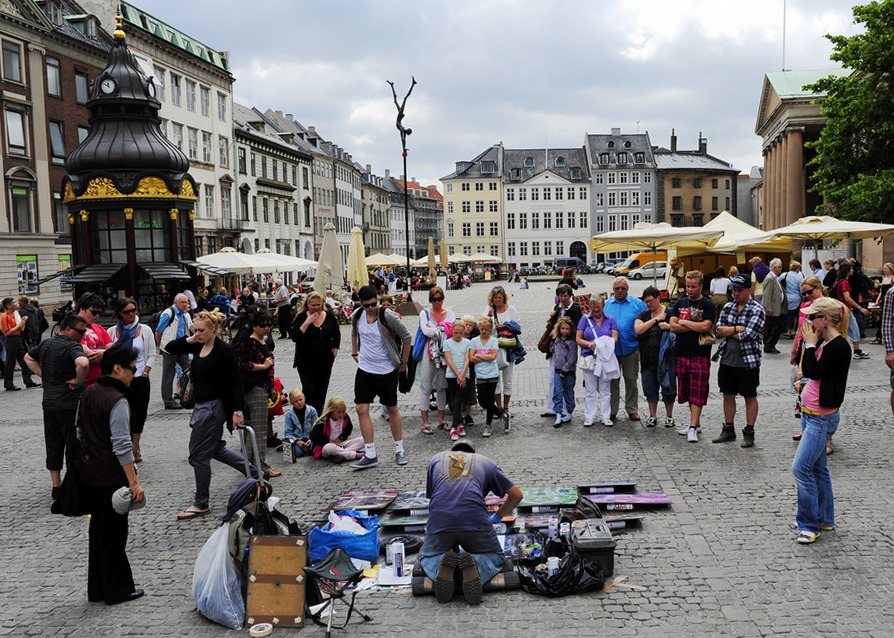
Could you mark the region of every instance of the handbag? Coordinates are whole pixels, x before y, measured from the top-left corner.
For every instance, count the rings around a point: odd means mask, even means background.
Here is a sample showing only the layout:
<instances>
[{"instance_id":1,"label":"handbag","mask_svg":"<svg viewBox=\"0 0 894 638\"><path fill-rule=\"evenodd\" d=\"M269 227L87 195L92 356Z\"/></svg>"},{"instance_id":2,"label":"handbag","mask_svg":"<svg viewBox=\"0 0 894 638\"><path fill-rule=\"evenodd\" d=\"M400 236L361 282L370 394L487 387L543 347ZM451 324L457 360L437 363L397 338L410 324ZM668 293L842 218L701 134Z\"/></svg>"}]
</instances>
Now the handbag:
<instances>
[{"instance_id":1,"label":"handbag","mask_svg":"<svg viewBox=\"0 0 894 638\"><path fill-rule=\"evenodd\" d=\"M191 378L191 371L187 368L182 374L179 381L180 389L180 403L183 408L191 409L195 406L194 393L194 387Z\"/></svg>"},{"instance_id":2,"label":"handbag","mask_svg":"<svg viewBox=\"0 0 894 638\"><path fill-rule=\"evenodd\" d=\"M71 517L78 517L90 513L79 472L80 462L80 445L75 437L66 453L66 471L61 484L58 496L51 505L51 513Z\"/></svg>"},{"instance_id":3,"label":"handbag","mask_svg":"<svg viewBox=\"0 0 894 638\"><path fill-rule=\"evenodd\" d=\"M595 368L595 355L588 356L583 356L578 359L578 368L587 371L593 371Z\"/></svg>"},{"instance_id":4,"label":"handbag","mask_svg":"<svg viewBox=\"0 0 894 638\"><path fill-rule=\"evenodd\" d=\"M502 324L497 327L496 333L498 345L501 349L510 349L518 347L518 339L516 333L511 329Z\"/></svg>"},{"instance_id":5,"label":"handbag","mask_svg":"<svg viewBox=\"0 0 894 638\"><path fill-rule=\"evenodd\" d=\"M699 333L698 340L699 346L713 346L716 342L716 338L713 328L707 332L703 333Z\"/></svg>"},{"instance_id":6,"label":"handbag","mask_svg":"<svg viewBox=\"0 0 894 638\"><path fill-rule=\"evenodd\" d=\"M411 358L417 362L422 360L424 353L426 341L426 337L420 326L417 329L411 351ZM425 311L427 319L430 319L430 315Z\"/></svg>"},{"instance_id":7,"label":"handbag","mask_svg":"<svg viewBox=\"0 0 894 638\"><path fill-rule=\"evenodd\" d=\"M537 345L538 351L544 354L549 354L549 348L552 338L552 323L548 324L543 333L539 339Z\"/></svg>"}]
</instances>

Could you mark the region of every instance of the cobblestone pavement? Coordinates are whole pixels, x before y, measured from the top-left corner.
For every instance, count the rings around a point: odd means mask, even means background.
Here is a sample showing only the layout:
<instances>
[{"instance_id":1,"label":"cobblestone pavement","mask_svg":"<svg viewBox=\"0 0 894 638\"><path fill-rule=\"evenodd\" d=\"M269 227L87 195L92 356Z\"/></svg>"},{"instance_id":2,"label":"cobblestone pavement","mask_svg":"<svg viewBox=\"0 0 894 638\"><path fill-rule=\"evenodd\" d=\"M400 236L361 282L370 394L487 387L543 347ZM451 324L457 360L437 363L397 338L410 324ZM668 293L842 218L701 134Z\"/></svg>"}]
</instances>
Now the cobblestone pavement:
<instances>
[{"instance_id":1,"label":"cobblestone pavement","mask_svg":"<svg viewBox=\"0 0 894 638\"><path fill-rule=\"evenodd\" d=\"M469 435L480 451L495 459L520 486L572 485L589 480L635 480L640 490L662 489L674 499L672 510L647 514L645 526L617 538L616 575L625 578L609 592L549 600L518 592L489 595L473 616L461 602L440 606L431 598L413 598L406 589L377 592L362 597L375 622L351 625L350 635L447 635L460 632L466 636L553 635L805 635L890 636L894 620L894 543L890 523L894 505L891 486L892 423L887 372L880 346L868 346L872 359L853 362L842 423L830 462L836 495L838 528L809 547L796 544L791 530L796 494L790 468L794 448L793 396L787 389L789 373L785 355L770 356L763 365L756 447L745 451L736 444L711 445L721 422L720 395L712 393L703 417L702 441L694 445L663 426L651 430L621 418L614 428L583 428L579 409L571 426L555 430L540 414L546 389L545 361L534 349L555 284L534 283L528 291L511 287L512 301L522 313L525 342L533 352L516 371L513 432L482 439L474 427ZM45 470L39 390L0 394L3 472L0 484L0 509L5 531L0 548L1 635L68 636L211 636L229 633L195 613L190 591L195 556L216 525L213 517L178 523L173 516L190 502L194 483L186 457L188 414L163 410L158 394L161 366L152 373L153 393L140 473L148 498L148 508L131 516L128 551L137 580L148 592L141 600L113 608L86 602L87 522L49 514L49 482ZM375 417L383 465L364 472L305 459L287 468L273 484L283 511L303 522L319 519L327 502L342 490L353 488L422 489L427 458L450 445L446 436L422 436L415 394L401 396L409 465L395 466L385 421ZM211 503L218 516L241 476L215 463ZM463 312L481 312L488 287L479 283L466 291L447 293L447 306ZM346 343L336 365L331 391L351 400L354 366ZM291 342L279 341L277 370L288 388L297 385ZM609 276L587 276L590 291L609 290ZM320 628L307 627L300 634L321 634ZM274 635L299 635L299 630L282 630Z\"/></svg>"}]
</instances>

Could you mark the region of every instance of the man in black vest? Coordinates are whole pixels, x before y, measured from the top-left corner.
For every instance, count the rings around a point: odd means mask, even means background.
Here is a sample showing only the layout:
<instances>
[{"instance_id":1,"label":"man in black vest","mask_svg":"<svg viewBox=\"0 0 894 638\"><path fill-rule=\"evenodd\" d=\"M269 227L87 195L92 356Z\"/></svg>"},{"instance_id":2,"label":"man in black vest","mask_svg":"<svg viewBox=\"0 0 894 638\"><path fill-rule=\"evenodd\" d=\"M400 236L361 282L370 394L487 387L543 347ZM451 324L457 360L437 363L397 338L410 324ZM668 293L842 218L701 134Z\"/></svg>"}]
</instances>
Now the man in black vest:
<instances>
[{"instance_id":1,"label":"man in black vest","mask_svg":"<svg viewBox=\"0 0 894 638\"><path fill-rule=\"evenodd\" d=\"M143 590L136 588L126 552L128 529L128 514L118 514L112 506L112 494L122 487L129 486L132 503L142 503L146 497L137 477L130 433L130 413L125 394L136 372L136 353L132 348L116 344L106 350L101 361L101 376L97 382L84 391L79 407L78 422L78 437L81 446L80 461L80 474L90 511L88 569L88 601L93 602L104 601L110 605L137 599L143 595Z\"/></svg>"}]
</instances>

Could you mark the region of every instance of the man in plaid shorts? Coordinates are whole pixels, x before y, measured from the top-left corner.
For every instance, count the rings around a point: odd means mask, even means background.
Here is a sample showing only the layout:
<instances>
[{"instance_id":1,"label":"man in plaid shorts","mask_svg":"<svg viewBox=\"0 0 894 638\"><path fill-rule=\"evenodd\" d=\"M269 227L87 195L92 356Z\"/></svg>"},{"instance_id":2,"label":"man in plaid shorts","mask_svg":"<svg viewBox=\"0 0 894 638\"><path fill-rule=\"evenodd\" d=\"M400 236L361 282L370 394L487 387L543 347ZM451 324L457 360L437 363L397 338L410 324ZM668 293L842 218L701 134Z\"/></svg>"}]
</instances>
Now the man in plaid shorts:
<instances>
[{"instance_id":1,"label":"man in plaid shorts","mask_svg":"<svg viewBox=\"0 0 894 638\"><path fill-rule=\"evenodd\" d=\"M710 368L711 345L699 345L699 336L710 332L715 320L715 308L713 302L702 295L703 274L697 270L685 273L685 289L686 295L670 308L670 330L676 334L674 349L676 356L676 371L678 386L677 401L682 404L688 402L690 407L690 426L677 432L687 435L688 442L698 442L698 434L700 430L700 417L703 407L707 402Z\"/></svg>"}]
</instances>

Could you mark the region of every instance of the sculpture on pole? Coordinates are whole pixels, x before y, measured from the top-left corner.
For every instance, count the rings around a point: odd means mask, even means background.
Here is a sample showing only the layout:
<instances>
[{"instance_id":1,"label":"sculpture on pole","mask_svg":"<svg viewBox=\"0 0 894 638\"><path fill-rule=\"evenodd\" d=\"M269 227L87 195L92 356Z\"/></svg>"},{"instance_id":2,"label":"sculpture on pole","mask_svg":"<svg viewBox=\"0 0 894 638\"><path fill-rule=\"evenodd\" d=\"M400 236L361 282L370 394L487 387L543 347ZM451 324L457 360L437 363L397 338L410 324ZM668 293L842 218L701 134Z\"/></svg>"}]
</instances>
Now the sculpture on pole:
<instances>
[{"instance_id":1,"label":"sculpture on pole","mask_svg":"<svg viewBox=\"0 0 894 638\"><path fill-rule=\"evenodd\" d=\"M405 109L407 101L417 83L415 77L411 76L411 86L404 97L402 102L398 104L398 98L393 81L387 81L391 88L395 106L397 110L396 127L400 134L402 151L403 165L404 198L405 220L405 229L407 272L408 280L410 273L410 252L409 217L408 194L407 159L408 152L406 142L407 136L412 133L412 129L406 128L403 124L403 120L405 116Z\"/></svg>"}]
</instances>

